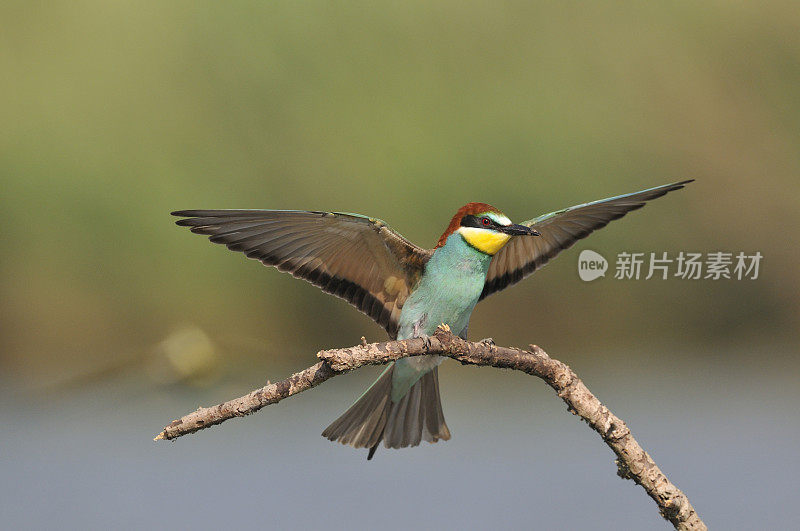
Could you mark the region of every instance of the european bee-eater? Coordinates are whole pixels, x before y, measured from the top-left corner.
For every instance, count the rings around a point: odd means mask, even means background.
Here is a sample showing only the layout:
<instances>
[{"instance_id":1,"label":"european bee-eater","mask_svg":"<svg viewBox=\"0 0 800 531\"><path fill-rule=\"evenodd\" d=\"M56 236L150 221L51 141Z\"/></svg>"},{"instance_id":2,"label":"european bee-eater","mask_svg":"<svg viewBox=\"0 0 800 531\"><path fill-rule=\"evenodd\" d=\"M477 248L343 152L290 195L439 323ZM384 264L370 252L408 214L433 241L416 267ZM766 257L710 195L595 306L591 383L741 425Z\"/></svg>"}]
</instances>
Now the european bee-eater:
<instances>
[{"instance_id":1,"label":"european bee-eater","mask_svg":"<svg viewBox=\"0 0 800 531\"><path fill-rule=\"evenodd\" d=\"M176 224L191 227L192 232L210 235L210 240L315 284L326 292L345 299L385 328L391 338L404 339L432 334L442 322L465 340L470 316L478 301L524 279L579 239L653 200L692 181L684 181L566 208L515 225L497 209L485 203L469 203L458 210L433 249L426 250L411 243L380 220L356 214L312 211L266 210L186 210L171 213L182 218ZM381 441L389 448L416 446L422 440L434 442L451 438L441 407L437 368L443 359L438 356L423 356L400 359L387 367L380 376L351 407L322 433L326 438L359 448L368 448L370 460Z\"/></svg>"}]
</instances>

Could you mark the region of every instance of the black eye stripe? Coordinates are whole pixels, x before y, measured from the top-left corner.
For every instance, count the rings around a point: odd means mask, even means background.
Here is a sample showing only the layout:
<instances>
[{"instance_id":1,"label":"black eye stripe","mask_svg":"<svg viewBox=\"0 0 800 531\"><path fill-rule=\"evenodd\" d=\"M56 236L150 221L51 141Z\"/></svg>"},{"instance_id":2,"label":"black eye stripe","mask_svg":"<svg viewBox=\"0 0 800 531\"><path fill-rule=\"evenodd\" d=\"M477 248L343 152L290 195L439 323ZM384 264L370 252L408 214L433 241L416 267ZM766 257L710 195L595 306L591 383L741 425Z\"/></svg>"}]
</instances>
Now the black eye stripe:
<instances>
[{"instance_id":1,"label":"black eye stripe","mask_svg":"<svg viewBox=\"0 0 800 531\"><path fill-rule=\"evenodd\" d=\"M477 217L473 215L465 215L461 221L461 226L466 227L480 227L481 225Z\"/></svg>"},{"instance_id":2,"label":"black eye stripe","mask_svg":"<svg viewBox=\"0 0 800 531\"><path fill-rule=\"evenodd\" d=\"M499 224L491 218L485 217L487 218L471 215L467 215L462 218L461 222L461 226L465 227L486 228L495 228L499 226ZM489 223L485 225L483 222L484 219L488 219Z\"/></svg>"}]
</instances>

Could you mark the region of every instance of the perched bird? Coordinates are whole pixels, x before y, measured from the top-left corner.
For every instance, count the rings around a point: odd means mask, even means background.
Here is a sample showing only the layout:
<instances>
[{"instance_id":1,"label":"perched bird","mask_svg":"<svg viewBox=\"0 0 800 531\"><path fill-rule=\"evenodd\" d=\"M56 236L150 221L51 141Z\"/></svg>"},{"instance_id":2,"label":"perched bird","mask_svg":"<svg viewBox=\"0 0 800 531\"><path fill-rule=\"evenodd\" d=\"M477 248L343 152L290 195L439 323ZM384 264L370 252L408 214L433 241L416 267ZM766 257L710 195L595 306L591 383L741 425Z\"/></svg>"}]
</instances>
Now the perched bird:
<instances>
[{"instance_id":1,"label":"perched bird","mask_svg":"<svg viewBox=\"0 0 800 531\"><path fill-rule=\"evenodd\" d=\"M385 328L391 338L404 339L433 334L439 324L447 324L453 332L465 339L471 313L478 301L527 277L580 238L654 199L681 188L690 181L684 181L558 210L515 225L501 211L485 203L468 203L457 211L432 251L417 247L377 219L349 213L278 210L185 210L171 213L182 218L177 225L190 227L192 232L211 236L210 240L315 284L326 292L345 299ZM360 398L322 433L323 437L359 448L368 448L370 460L381 442L391 449L450 439L440 400L437 368L443 359L438 356L420 356L401 359L389 365Z\"/></svg>"}]
</instances>

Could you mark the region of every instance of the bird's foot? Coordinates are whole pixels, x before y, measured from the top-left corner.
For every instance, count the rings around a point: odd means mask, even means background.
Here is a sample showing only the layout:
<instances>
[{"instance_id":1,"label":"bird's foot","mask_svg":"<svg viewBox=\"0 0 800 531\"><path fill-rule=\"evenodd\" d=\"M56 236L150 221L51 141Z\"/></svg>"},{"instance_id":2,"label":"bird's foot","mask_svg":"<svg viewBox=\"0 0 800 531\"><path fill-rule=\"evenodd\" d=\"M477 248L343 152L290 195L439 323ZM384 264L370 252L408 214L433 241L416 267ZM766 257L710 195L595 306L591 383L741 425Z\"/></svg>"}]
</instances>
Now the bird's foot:
<instances>
[{"instance_id":1,"label":"bird's foot","mask_svg":"<svg viewBox=\"0 0 800 531\"><path fill-rule=\"evenodd\" d=\"M485 338L480 340L479 343L486 345L491 346L495 345L493 338L489 337L490 338Z\"/></svg>"}]
</instances>

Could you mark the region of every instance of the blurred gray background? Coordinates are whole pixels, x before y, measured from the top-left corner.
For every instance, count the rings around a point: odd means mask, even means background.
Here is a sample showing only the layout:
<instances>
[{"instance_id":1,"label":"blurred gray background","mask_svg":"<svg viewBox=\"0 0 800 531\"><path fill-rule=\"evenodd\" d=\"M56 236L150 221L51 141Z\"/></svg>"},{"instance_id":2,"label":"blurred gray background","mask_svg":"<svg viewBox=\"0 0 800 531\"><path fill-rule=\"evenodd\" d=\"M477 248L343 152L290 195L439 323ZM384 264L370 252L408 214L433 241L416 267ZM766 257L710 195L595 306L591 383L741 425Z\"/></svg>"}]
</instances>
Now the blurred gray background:
<instances>
[{"instance_id":1,"label":"blurred gray background","mask_svg":"<svg viewBox=\"0 0 800 531\"><path fill-rule=\"evenodd\" d=\"M349 211L380 217L418 245L432 246L456 209L467 201L490 202L518 222L558 208L687 178L698 180L580 242L532 278L479 304L470 325L471 338L492 337L503 346L535 343L573 367L592 391L620 417L713 529L800 528L792 503L800 470L798 238L800 195L800 12L793 1L732 5L727 2L651 4L624 2L546 4L538 2L232 3L10 2L0 5L0 180L0 528L241 528L417 528L669 529L641 488L616 477L612 452L541 382L524 375L445 362L439 374L452 441L401 451L380 450L375 457L322 440L320 431L352 402L380 371L375 367L341 377L254 415L169 443L151 441L164 424L198 407L229 399L313 364L318 349L386 339L383 331L344 302L176 227L168 212L188 208L286 208ZM592 248L611 260L620 252L762 252L758 280L615 280L612 275L587 284L576 275L579 250Z\"/></svg>"}]
</instances>

